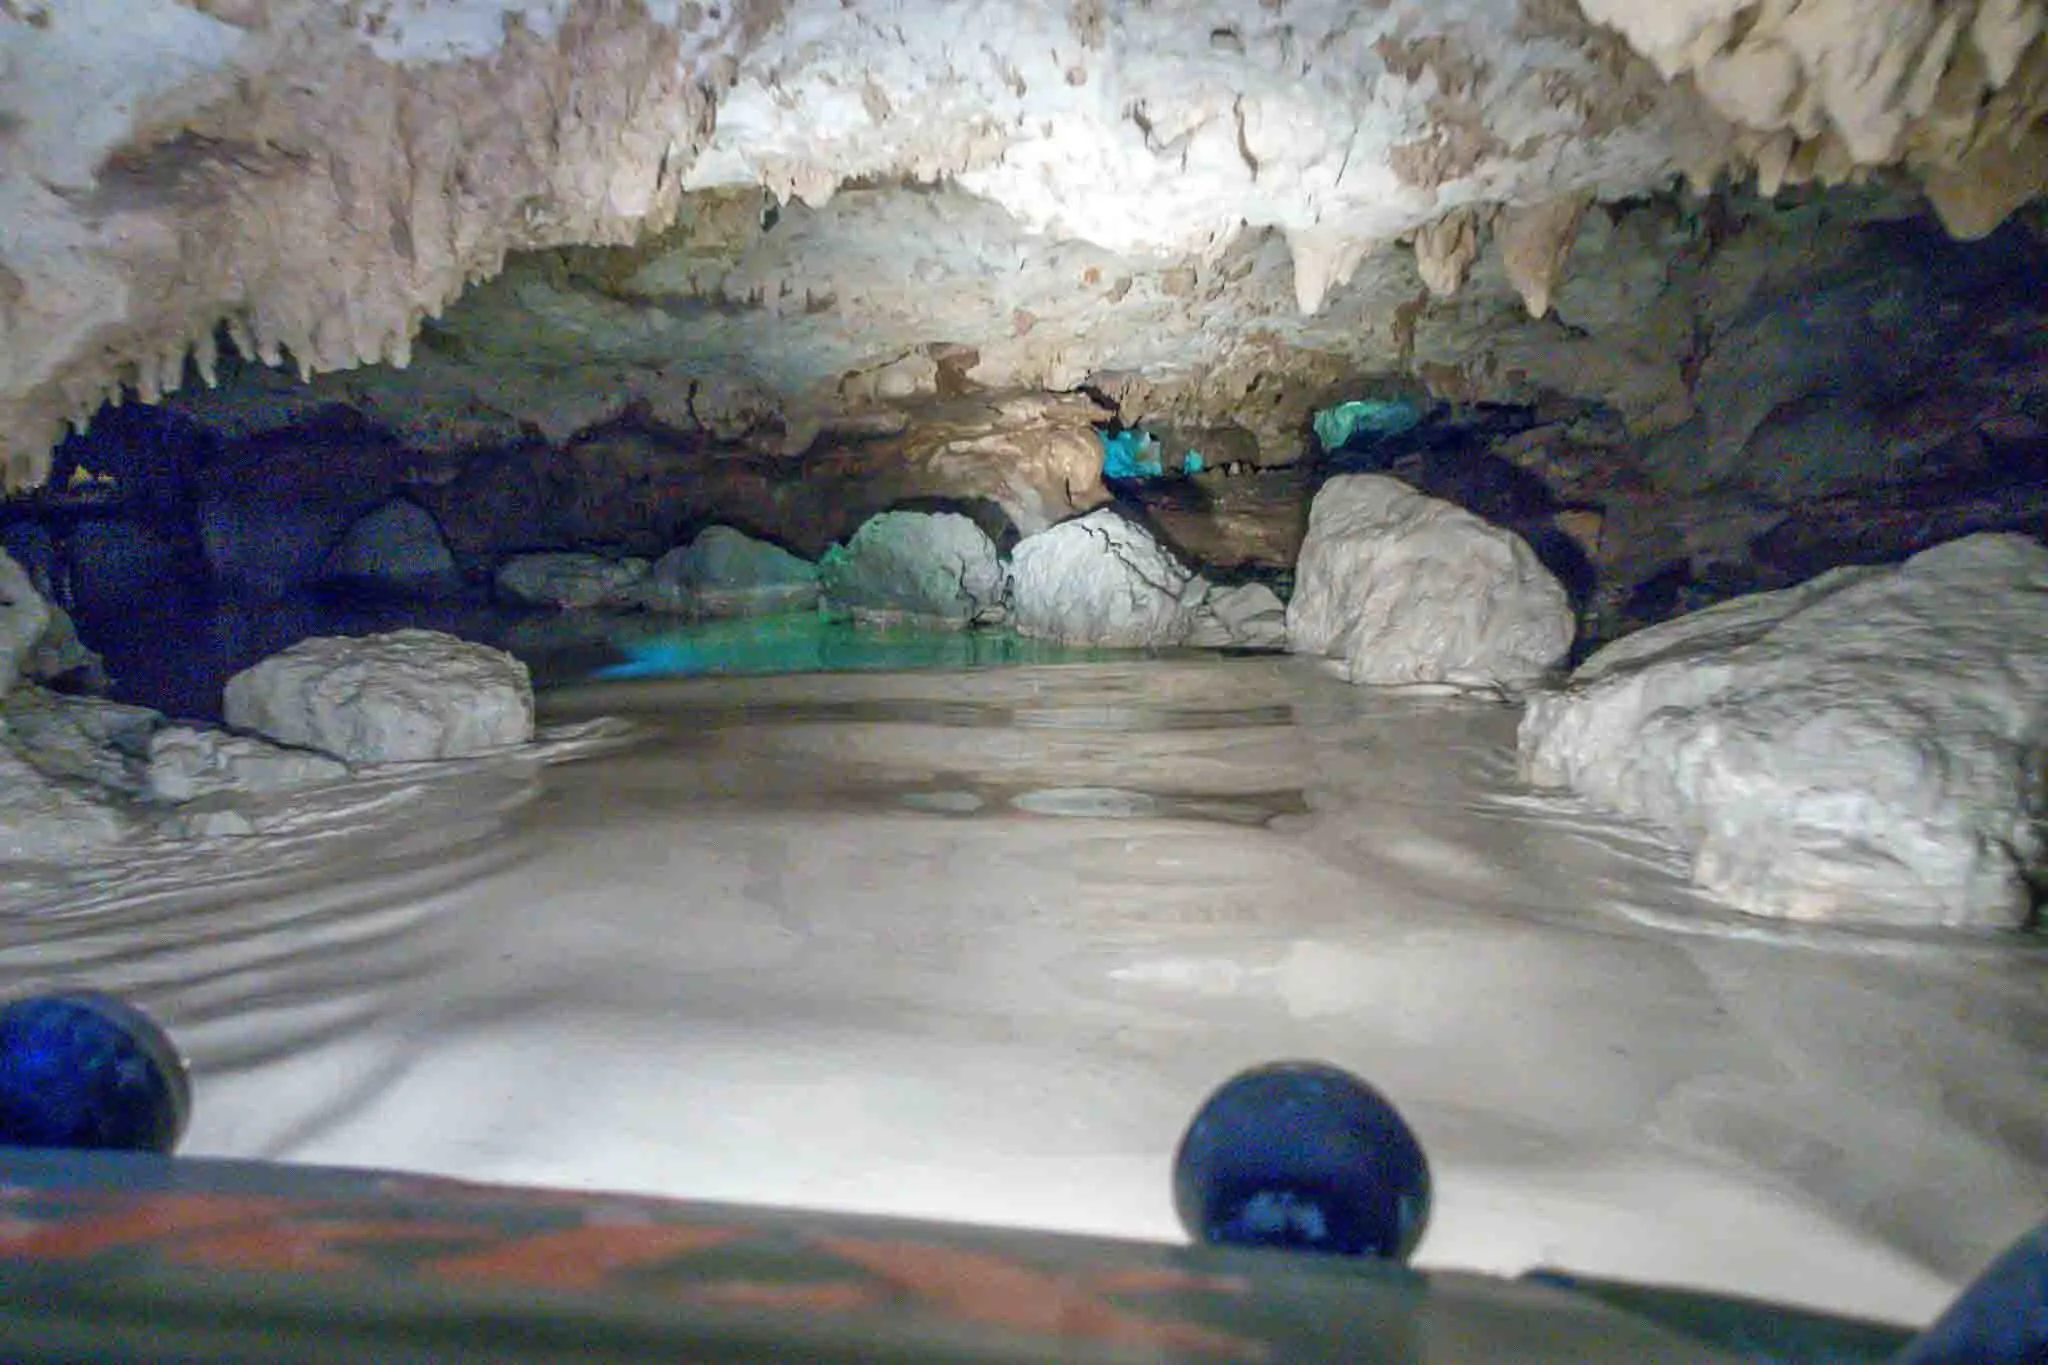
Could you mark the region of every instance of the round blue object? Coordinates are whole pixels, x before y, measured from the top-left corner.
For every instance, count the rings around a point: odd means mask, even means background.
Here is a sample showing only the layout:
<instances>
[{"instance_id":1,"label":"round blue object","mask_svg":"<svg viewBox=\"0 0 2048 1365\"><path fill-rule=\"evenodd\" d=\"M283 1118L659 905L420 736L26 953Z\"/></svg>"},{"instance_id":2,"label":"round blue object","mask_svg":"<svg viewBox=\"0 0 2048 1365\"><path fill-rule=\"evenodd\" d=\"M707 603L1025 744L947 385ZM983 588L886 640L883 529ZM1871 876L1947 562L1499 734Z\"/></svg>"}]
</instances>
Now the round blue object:
<instances>
[{"instance_id":1,"label":"round blue object","mask_svg":"<svg viewBox=\"0 0 2048 1365\"><path fill-rule=\"evenodd\" d=\"M17 999L0 1007L0 1146L131 1150L170 1154L183 1136L192 1106L188 1068L164 1031L144 1013L114 997L91 991Z\"/></svg>"},{"instance_id":2,"label":"round blue object","mask_svg":"<svg viewBox=\"0 0 2048 1365\"><path fill-rule=\"evenodd\" d=\"M1431 1178L1423 1150L1406 1121L1380 1093L1342 1069L1318 1063L1294 1062L1259 1066L1227 1081L1201 1106L1182 1141L1172 1169L1176 1214L1190 1236L1201 1242L1405 1261L1421 1238L1431 1209Z\"/></svg>"}]
</instances>

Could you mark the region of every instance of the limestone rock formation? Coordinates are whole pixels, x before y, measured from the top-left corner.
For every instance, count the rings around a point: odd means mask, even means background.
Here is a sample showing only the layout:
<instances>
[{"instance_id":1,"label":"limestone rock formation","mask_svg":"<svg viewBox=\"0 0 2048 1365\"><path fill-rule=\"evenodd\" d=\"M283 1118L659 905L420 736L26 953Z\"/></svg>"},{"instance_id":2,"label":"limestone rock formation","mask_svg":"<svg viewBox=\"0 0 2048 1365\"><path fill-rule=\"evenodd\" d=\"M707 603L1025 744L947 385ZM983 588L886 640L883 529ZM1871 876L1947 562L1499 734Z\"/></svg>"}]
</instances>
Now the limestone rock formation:
<instances>
[{"instance_id":1,"label":"limestone rock formation","mask_svg":"<svg viewBox=\"0 0 2048 1365\"><path fill-rule=\"evenodd\" d=\"M176 804L212 796L269 794L347 778L348 766L326 755L278 746L250 736L172 723L156 710L95 698L63 695L25 685L0 703L0 720L8 747L46 779L61 781L78 800L109 806L114 828L138 813L128 802Z\"/></svg>"},{"instance_id":2,"label":"limestone rock formation","mask_svg":"<svg viewBox=\"0 0 2048 1365\"><path fill-rule=\"evenodd\" d=\"M1138 484L1129 494L1145 524L1185 560L1219 571L1286 570L1294 564L1305 529L1309 501L1306 470L1296 468L1239 474L1218 470L1195 477Z\"/></svg>"},{"instance_id":3,"label":"limestone rock formation","mask_svg":"<svg viewBox=\"0 0 2048 1365\"><path fill-rule=\"evenodd\" d=\"M1755 165L1764 192L1808 180L1839 181L1863 166L1901 164L1920 173L1938 210L1960 235L1981 235L2024 200L2048 187L2048 136L2039 124L2048 48L2037 41L2048 16L2037 0L1824 0L1809 4L1699 0L1645 6L1629 0L1578 0L1585 16L1617 29L1668 78L1687 77L1738 132L1727 154Z\"/></svg>"},{"instance_id":4,"label":"limestone rock formation","mask_svg":"<svg viewBox=\"0 0 2048 1365\"><path fill-rule=\"evenodd\" d=\"M1530 781L1563 786L1666 830L1692 854L1695 881L1742 911L1801 920L1947 926L2014 926L2030 913L2028 875L2043 866L2048 794L2048 549L2025 537L1986 534L1927 550L1895 569L1838 570L1797 588L1736 600L1641 632L1594 654L1561 691L1532 698L1521 729L1522 763Z\"/></svg>"},{"instance_id":5,"label":"limestone rock formation","mask_svg":"<svg viewBox=\"0 0 2048 1365\"><path fill-rule=\"evenodd\" d=\"M1526 207L1509 208L1500 215L1499 228L1504 269L1532 318L1541 318L1549 311L1553 297L1563 277L1565 261L1577 239L1582 221L1592 196L1580 192Z\"/></svg>"},{"instance_id":6,"label":"limestone rock formation","mask_svg":"<svg viewBox=\"0 0 2048 1365\"><path fill-rule=\"evenodd\" d=\"M326 579L398 594L422 595L450 590L460 585L457 563L431 514L409 499L393 498L354 522L327 558L321 576Z\"/></svg>"},{"instance_id":7,"label":"limestone rock formation","mask_svg":"<svg viewBox=\"0 0 2048 1365\"><path fill-rule=\"evenodd\" d=\"M1448 212L1441 218L1417 230L1414 242L1418 274L1433 296L1444 297L1457 295L1481 249L1480 235L1484 223L1480 214L1468 206Z\"/></svg>"},{"instance_id":8,"label":"limestone rock formation","mask_svg":"<svg viewBox=\"0 0 2048 1365\"><path fill-rule=\"evenodd\" d=\"M0 219L0 482L37 483L59 430L129 392L147 402L233 367L221 350L337 382L293 401L373 408L408 445L455 450L538 432L556 443L637 407L668 423L804 446L806 433L875 402L960 386L1065 390L1119 373L1208 388L1206 415L1250 371L1395 364L1419 294L1451 294L1472 269L1486 224L1546 220L1514 273L1533 306L1555 291L1573 216L1546 208L1755 174L1764 190L1903 168L1958 234L1981 235L2044 187L2048 52L2038 0L1698 0L1660 5L1574 0L1441 6L1112 6L1029 0L981 15L969 46L941 5L908 3L891 23L831 0L737 0L716 6L533 2L396 11L303 0L121 0L106 16L45 4L0 8ZM522 251L546 251L467 326L442 330L443 310ZM1263 410L1245 422L1266 443L1293 425ZM584 246L629 248L601 263Z\"/></svg>"},{"instance_id":9,"label":"limestone rock formation","mask_svg":"<svg viewBox=\"0 0 2048 1365\"><path fill-rule=\"evenodd\" d=\"M194 473L199 531L206 564L216 582L246 596L276 597L318 581L330 554L354 521L382 503L403 455L393 443L353 421L338 421L330 426L288 430L221 449Z\"/></svg>"},{"instance_id":10,"label":"limestone rock formation","mask_svg":"<svg viewBox=\"0 0 2048 1365\"><path fill-rule=\"evenodd\" d=\"M50 622L50 608L23 568L5 550L0 550L0 699L10 693L22 677Z\"/></svg>"},{"instance_id":11,"label":"limestone rock formation","mask_svg":"<svg viewBox=\"0 0 2048 1365\"><path fill-rule=\"evenodd\" d=\"M58 697L22 680L35 661L54 612L13 557L0 550L0 861L71 862L128 838L134 822L93 787L93 780L108 776L132 789L131 775L120 755L93 750L90 735L112 736L136 709Z\"/></svg>"},{"instance_id":12,"label":"limestone rock formation","mask_svg":"<svg viewBox=\"0 0 2048 1365\"><path fill-rule=\"evenodd\" d=\"M111 0L83 9L0 2L0 484L52 492L48 594L89 628L194 566L193 526L217 588L284 596L321 575L364 514L398 496L432 515L465 573L538 549L660 556L692 527L727 521L812 557L890 507L966 507L1002 546L1104 503L1096 429L1114 419L1270 472L1304 460L1313 413L1372 391L1613 423L1595 471L1544 513L1597 511L1603 535L1579 555L1602 581L1588 621L1634 621L1678 579L1698 590L1810 500L1953 465L1951 443L1980 442L1983 466L2015 467L2042 442L2039 325L2021 258L2048 239L2048 39L2041 0L1479 0L1465 4L1115 6L1027 0L978 15L971 45L939 0L902 0L891 23L831 0L645 5L608 0L368 7L321 0ZM1189 563L1233 575L1290 565L1306 500L1215 480L1166 495L1146 522ZM1957 288L1903 288L1843 271L1845 237L1893 235L1923 277L1961 275L1893 225L1919 220L2015 267ZM1940 522L1947 529L2013 524L2013 504ZM159 429L101 405L167 402ZM1797 560L1825 537L1792 526ZM98 436L52 452L66 424ZM74 480L106 505L64 500ZM1984 334L1955 365L1959 333Z\"/></svg>"},{"instance_id":13,"label":"limestone rock formation","mask_svg":"<svg viewBox=\"0 0 2048 1365\"><path fill-rule=\"evenodd\" d=\"M27 678L78 692L92 693L104 691L110 682L105 662L98 652L85 645L70 614L57 604L46 602L50 620L41 637L25 662L21 673Z\"/></svg>"},{"instance_id":14,"label":"limestone rock formation","mask_svg":"<svg viewBox=\"0 0 2048 1365\"><path fill-rule=\"evenodd\" d=\"M1794 506L1868 481L1901 481L1953 437L2048 410L2048 368L2043 368L2042 290L2037 287L2047 258L2039 241L2020 234L1964 252L1949 248L1932 231L1903 224L1888 232L1849 233L1838 248L1776 232L1721 263L1723 275L1753 271L1765 276L1754 289L1727 289L1693 387L1700 413L1644 461L1661 486L1687 492L1737 481Z\"/></svg>"},{"instance_id":15,"label":"limestone rock formation","mask_svg":"<svg viewBox=\"0 0 2048 1365\"><path fill-rule=\"evenodd\" d=\"M224 715L229 725L288 746L321 751L353 765L463 757L531 740L535 714L530 678L524 664L503 652L434 631L409 629L361 638L323 637L308 639L233 676L225 688Z\"/></svg>"},{"instance_id":16,"label":"limestone rock formation","mask_svg":"<svg viewBox=\"0 0 2048 1365\"><path fill-rule=\"evenodd\" d=\"M1196 647L1280 650L1287 648L1286 605L1272 589L1256 582L1227 587L1213 585L1191 611L1185 644Z\"/></svg>"},{"instance_id":17,"label":"limestone rock formation","mask_svg":"<svg viewBox=\"0 0 2048 1365\"><path fill-rule=\"evenodd\" d=\"M819 605L821 590L817 566L775 545L755 539L729 526L706 527L689 543L659 558L638 588L639 601L650 610L700 617L729 618L809 610Z\"/></svg>"},{"instance_id":18,"label":"limestone rock formation","mask_svg":"<svg viewBox=\"0 0 2048 1365\"><path fill-rule=\"evenodd\" d=\"M882 513L863 524L845 545L831 548L817 567L827 606L864 618L929 620L951 625L965 625L1000 617L1007 576L995 545L981 528L965 515L901 510Z\"/></svg>"},{"instance_id":19,"label":"limestone rock formation","mask_svg":"<svg viewBox=\"0 0 2048 1365\"><path fill-rule=\"evenodd\" d=\"M59 694L23 679L20 664L54 657L75 677L78 660L63 649L62 612L44 602L12 559L0 551L0 573L19 580L0 615L0 663L8 664L7 688L0 692L0 860L64 865L90 860L148 828L158 835L252 832L259 823L227 808L166 816L160 809L215 797L258 796L345 779L351 770L333 757L248 736L167 723L158 711L94 697ZM533 701L524 666L506 655L428 632L408 631L371 640L311 640L238 676L230 683L228 707L242 724L321 743L361 762L457 756L531 738ZM49 642L26 635L38 618L60 637L53 655Z\"/></svg>"},{"instance_id":20,"label":"limestone rock formation","mask_svg":"<svg viewBox=\"0 0 2048 1365\"><path fill-rule=\"evenodd\" d=\"M66 863L86 858L130 837L134 822L112 804L96 796L89 787L46 775L14 751L4 724L0 724L0 861Z\"/></svg>"},{"instance_id":21,"label":"limestone rock formation","mask_svg":"<svg viewBox=\"0 0 2048 1365\"><path fill-rule=\"evenodd\" d=\"M1107 499L1102 481L1103 449L1094 426L1114 414L1084 394L1001 393L945 398L936 387L901 397L886 389L875 400L854 399L850 380L840 397L857 403L854 412L823 431L809 461L810 472L854 477L885 504L929 498L959 504L981 501L997 506L1019 534L1028 535ZM935 369L933 385L949 371Z\"/></svg>"},{"instance_id":22,"label":"limestone rock formation","mask_svg":"<svg viewBox=\"0 0 2048 1365\"><path fill-rule=\"evenodd\" d=\"M202 504L200 530L208 567L214 581L241 594L274 599L317 580L334 544L350 523L355 509L327 504L302 503L280 498L234 500L210 499Z\"/></svg>"},{"instance_id":23,"label":"limestone rock formation","mask_svg":"<svg viewBox=\"0 0 2048 1365\"><path fill-rule=\"evenodd\" d=\"M1574 636L1574 612L1563 588L1520 537L1389 477L1355 474L1330 480L1315 496L1287 615L1288 647L1295 652L1333 658L1352 683L1386 685L1437 683L1474 687L1522 687L1534 683L1564 660Z\"/></svg>"},{"instance_id":24,"label":"limestone rock formation","mask_svg":"<svg viewBox=\"0 0 2048 1365\"><path fill-rule=\"evenodd\" d=\"M76 781L109 792L131 797L143 788L143 771L151 738L164 719L154 710L91 697L67 696L32 685L20 687L0 704L0 712L13 748L47 777Z\"/></svg>"},{"instance_id":25,"label":"limestone rock formation","mask_svg":"<svg viewBox=\"0 0 2048 1365\"><path fill-rule=\"evenodd\" d=\"M1011 554L1012 620L1020 633L1074 644L1128 647L1175 645L1187 638L1191 595L1197 601L1208 587L1144 529L1112 509L1101 509L1022 540Z\"/></svg>"},{"instance_id":26,"label":"limestone rock formation","mask_svg":"<svg viewBox=\"0 0 2048 1365\"><path fill-rule=\"evenodd\" d=\"M173 724L157 730L149 739L145 791L154 800L165 803L181 803L219 795L267 795L345 779L351 774L348 765L324 754L272 744L251 736Z\"/></svg>"},{"instance_id":27,"label":"limestone rock formation","mask_svg":"<svg viewBox=\"0 0 2048 1365\"><path fill-rule=\"evenodd\" d=\"M788 432L779 413L736 435L722 433L716 409L695 408L658 423L647 413L591 431L567 424L558 446L527 440L455 450L418 449L397 491L431 511L463 564L493 563L509 554L567 547L601 547L658 558L698 526L741 525L810 559L853 534L864 520L898 505L974 508L990 531L1034 529L1102 502L1101 445L1092 424L1109 420L1113 410L1082 394L978 392L970 397L919 392L908 397L867 401L828 424ZM401 407L372 409L378 421L449 402L470 410L483 399L456 384L487 387L502 402L509 368L528 363L523 354L499 358L463 342L474 358L442 372L448 385L412 394ZM275 411L268 394L260 405L224 390L216 396L219 412ZM380 392L423 377L418 367L402 376L386 372L375 383ZM611 381L592 378L606 404L617 401ZM358 371L348 378L360 387L372 378Z\"/></svg>"},{"instance_id":28,"label":"limestone rock formation","mask_svg":"<svg viewBox=\"0 0 2048 1365\"><path fill-rule=\"evenodd\" d=\"M641 588L651 568L647 560L635 557L615 559L588 552L548 552L513 557L498 567L494 581L500 596L518 604L563 609L620 608L639 605Z\"/></svg>"}]
</instances>

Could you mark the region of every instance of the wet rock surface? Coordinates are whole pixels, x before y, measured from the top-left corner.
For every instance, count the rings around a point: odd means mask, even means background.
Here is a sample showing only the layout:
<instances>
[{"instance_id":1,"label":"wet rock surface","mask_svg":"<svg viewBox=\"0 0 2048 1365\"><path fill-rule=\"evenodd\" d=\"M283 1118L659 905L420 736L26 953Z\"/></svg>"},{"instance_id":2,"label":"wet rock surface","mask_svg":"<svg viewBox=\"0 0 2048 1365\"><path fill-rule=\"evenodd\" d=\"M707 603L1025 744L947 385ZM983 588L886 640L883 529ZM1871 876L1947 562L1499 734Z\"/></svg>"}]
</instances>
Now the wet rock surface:
<instances>
[{"instance_id":1,"label":"wet rock surface","mask_svg":"<svg viewBox=\"0 0 2048 1365\"><path fill-rule=\"evenodd\" d=\"M348 528L327 558L321 573L322 580L400 595L432 595L457 591L461 585L460 569L432 515L410 499L393 498L361 517Z\"/></svg>"},{"instance_id":2,"label":"wet rock surface","mask_svg":"<svg viewBox=\"0 0 2048 1365\"><path fill-rule=\"evenodd\" d=\"M1191 597L1198 601L1207 587L1142 527L1107 508L1022 540L1011 557L1011 587L1014 623L1022 633L1069 643L1132 647L1179 644L1188 634Z\"/></svg>"},{"instance_id":3,"label":"wet rock surface","mask_svg":"<svg viewBox=\"0 0 2048 1365\"><path fill-rule=\"evenodd\" d=\"M558 552L514 556L499 566L493 582L501 597L526 605L559 609L622 608L637 604L650 570L649 561L638 557L615 558L584 552Z\"/></svg>"},{"instance_id":4,"label":"wet rock surface","mask_svg":"<svg viewBox=\"0 0 2048 1365\"><path fill-rule=\"evenodd\" d=\"M353 764L409 762L466 756L526 742L533 737L533 698L527 667L506 653L437 632L403 630L366 638L318 638L304 641L229 679L223 710L229 725L292 747L316 750Z\"/></svg>"},{"instance_id":5,"label":"wet rock surface","mask_svg":"<svg viewBox=\"0 0 2048 1365\"><path fill-rule=\"evenodd\" d=\"M649 610L693 617L727 618L809 610L819 604L821 593L818 570L814 564L772 544L755 539L727 526L708 526L688 544L670 551L655 562L637 592L638 601Z\"/></svg>"},{"instance_id":6,"label":"wet rock surface","mask_svg":"<svg viewBox=\"0 0 2048 1365\"><path fill-rule=\"evenodd\" d=\"M1272 589L1258 582L1230 586L1212 585L1190 614L1186 643L1193 647L1263 650L1284 650L1287 644L1286 605Z\"/></svg>"},{"instance_id":7,"label":"wet rock surface","mask_svg":"<svg viewBox=\"0 0 2048 1365\"><path fill-rule=\"evenodd\" d=\"M1567 594L1519 537L1385 475L1350 475L1331 480L1317 493L1287 615L1288 647L1295 652L1335 660L1354 684L1440 683L1476 687L1526 687L1563 662L1572 644L1573 618Z\"/></svg>"},{"instance_id":8,"label":"wet rock surface","mask_svg":"<svg viewBox=\"0 0 2048 1365\"><path fill-rule=\"evenodd\" d=\"M149 738L146 786L151 799L174 804L221 795L268 795L346 779L351 771L347 764L323 754L272 744L253 736L175 725L160 728Z\"/></svg>"},{"instance_id":9,"label":"wet rock surface","mask_svg":"<svg viewBox=\"0 0 2048 1365\"><path fill-rule=\"evenodd\" d=\"M0 719L5 722L10 745L47 777L86 783L116 794L133 795L142 791L149 746L164 717L152 710L85 696L66 696L33 685L19 688L0 703Z\"/></svg>"},{"instance_id":10,"label":"wet rock surface","mask_svg":"<svg viewBox=\"0 0 2048 1365\"><path fill-rule=\"evenodd\" d=\"M1596 653L1560 692L1533 697L1520 731L1523 770L1538 783L1564 785L1664 830L1690 850L1695 881L1726 901L1755 914L1824 921L2011 928L2028 922L2033 901L2030 881L2044 864L2042 754L2048 747L2048 547L2018 536L1976 536L1919 554L1896 569L1842 569L1783 592L1745 597L1656 626Z\"/></svg>"},{"instance_id":11,"label":"wet rock surface","mask_svg":"<svg viewBox=\"0 0 2048 1365\"><path fill-rule=\"evenodd\" d=\"M0 551L0 697L5 697L20 680L50 621L49 606L20 565L4 551Z\"/></svg>"},{"instance_id":12,"label":"wet rock surface","mask_svg":"<svg viewBox=\"0 0 2048 1365\"><path fill-rule=\"evenodd\" d=\"M50 777L19 755L11 746L7 729L0 726L0 862L69 863L85 860L118 845L132 835L135 825L121 810L83 785Z\"/></svg>"},{"instance_id":13,"label":"wet rock surface","mask_svg":"<svg viewBox=\"0 0 2048 1365\"><path fill-rule=\"evenodd\" d=\"M827 607L871 618L927 620L962 625L1001 617L1008 575L994 543L972 520L960 514L894 511L867 520L843 546L834 546L818 563L819 580Z\"/></svg>"}]
</instances>

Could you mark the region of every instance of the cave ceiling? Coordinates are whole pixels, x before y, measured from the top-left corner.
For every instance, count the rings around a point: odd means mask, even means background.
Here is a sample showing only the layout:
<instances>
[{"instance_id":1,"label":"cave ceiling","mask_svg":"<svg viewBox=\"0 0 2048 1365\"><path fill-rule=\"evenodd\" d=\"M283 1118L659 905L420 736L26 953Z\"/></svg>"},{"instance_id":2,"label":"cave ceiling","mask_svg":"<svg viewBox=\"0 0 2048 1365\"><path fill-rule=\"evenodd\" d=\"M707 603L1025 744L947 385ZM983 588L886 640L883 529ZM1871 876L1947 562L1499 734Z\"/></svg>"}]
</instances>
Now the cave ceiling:
<instances>
[{"instance_id":1,"label":"cave ceiling","mask_svg":"<svg viewBox=\"0 0 2048 1365\"><path fill-rule=\"evenodd\" d=\"M1265 462L1292 459L1309 410L1377 377L1461 400L1595 402L1633 433L1657 433L1696 419L1701 338L1794 259L1843 251L1843 224L1930 215L1955 238L1987 237L2048 185L2048 7L2035 0L1510 0L1220 3L501 0L0 0L0 455L11 488L43 479L55 441L110 400L164 401L217 430L249 433L339 403L427 451L539 436L557 444L626 413L788 453L903 404L981 390L1090 388L1131 420L1239 429Z\"/></svg>"}]
</instances>

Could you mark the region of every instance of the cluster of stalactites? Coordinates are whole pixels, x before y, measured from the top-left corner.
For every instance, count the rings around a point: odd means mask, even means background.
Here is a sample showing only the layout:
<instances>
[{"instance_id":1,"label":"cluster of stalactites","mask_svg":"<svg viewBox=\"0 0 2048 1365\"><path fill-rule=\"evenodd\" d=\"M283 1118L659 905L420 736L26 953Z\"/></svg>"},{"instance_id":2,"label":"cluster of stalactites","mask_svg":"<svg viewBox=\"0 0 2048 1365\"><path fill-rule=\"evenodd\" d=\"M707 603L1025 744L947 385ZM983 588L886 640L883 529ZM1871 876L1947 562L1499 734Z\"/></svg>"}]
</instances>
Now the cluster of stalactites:
<instances>
[{"instance_id":1,"label":"cluster of stalactites","mask_svg":"<svg viewBox=\"0 0 2048 1365\"><path fill-rule=\"evenodd\" d=\"M151 355L125 363L98 385L66 386L69 428L81 435L86 434L95 415L105 406L118 406L132 397L152 406L184 386L191 372L209 389L218 384L222 340L240 357L277 369L289 364L305 383L316 374L384 363L401 370L410 367L414 342L422 317L437 316L440 310L415 310L397 325L341 327L232 314Z\"/></svg>"},{"instance_id":2,"label":"cluster of stalactites","mask_svg":"<svg viewBox=\"0 0 2048 1365\"><path fill-rule=\"evenodd\" d=\"M1580 0L1585 15L1618 31L1669 80L1687 80L1728 128L1717 160L1681 168L1694 193L1708 193L1720 179L1753 179L1758 192L1771 196L1787 185L1853 183L1882 168L1897 168L1917 179L1947 230L1959 239L1981 238L2048 187L2048 0L1703 0L1649 7L1623 0ZM1417 270L1434 296L1448 297L1460 290L1490 231L1499 244L1503 269L1534 317L1544 315L1554 297L1591 194L1573 193L1525 205L1460 205L1415 232ZM1352 242L1297 240L1296 269L1304 308L1319 304L1328 279L1354 269L1365 248Z\"/></svg>"},{"instance_id":3,"label":"cluster of stalactites","mask_svg":"<svg viewBox=\"0 0 2048 1365\"><path fill-rule=\"evenodd\" d=\"M1950 233L1964 239L1983 237L2048 183L2048 0L1679 0L1652 6L1628 0L1578 0L1587 17L1617 30L1669 80L1686 80L1731 127L1723 164L1688 169L1695 183L1710 182L1718 171L1751 172L1766 195L1787 184L1838 184L1876 167L1899 166L1918 178Z\"/></svg>"}]
</instances>

